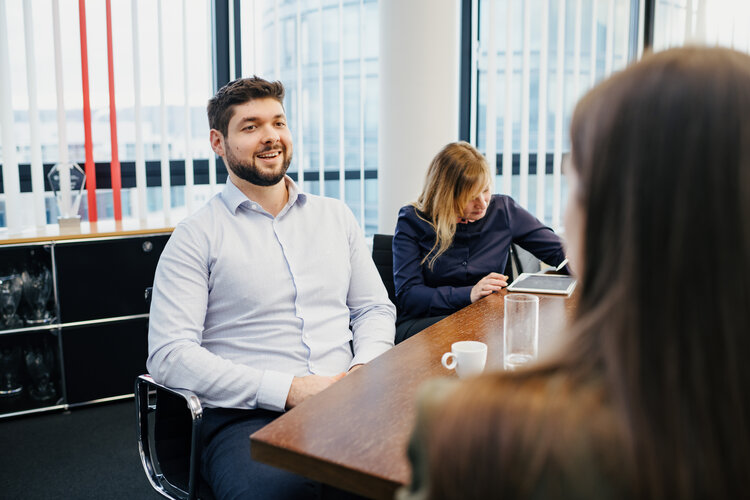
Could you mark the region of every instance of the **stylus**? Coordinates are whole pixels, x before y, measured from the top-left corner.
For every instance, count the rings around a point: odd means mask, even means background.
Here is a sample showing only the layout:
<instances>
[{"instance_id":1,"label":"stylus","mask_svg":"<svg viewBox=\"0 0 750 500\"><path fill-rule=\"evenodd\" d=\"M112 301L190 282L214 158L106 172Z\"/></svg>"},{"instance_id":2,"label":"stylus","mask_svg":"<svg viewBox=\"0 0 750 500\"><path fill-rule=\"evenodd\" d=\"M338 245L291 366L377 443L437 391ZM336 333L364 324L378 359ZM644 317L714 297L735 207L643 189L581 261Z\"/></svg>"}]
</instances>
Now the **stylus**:
<instances>
[{"instance_id":1,"label":"stylus","mask_svg":"<svg viewBox=\"0 0 750 500\"><path fill-rule=\"evenodd\" d=\"M568 263L568 259L566 257L555 269L555 271L559 271Z\"/></svg>"}]
</instances>

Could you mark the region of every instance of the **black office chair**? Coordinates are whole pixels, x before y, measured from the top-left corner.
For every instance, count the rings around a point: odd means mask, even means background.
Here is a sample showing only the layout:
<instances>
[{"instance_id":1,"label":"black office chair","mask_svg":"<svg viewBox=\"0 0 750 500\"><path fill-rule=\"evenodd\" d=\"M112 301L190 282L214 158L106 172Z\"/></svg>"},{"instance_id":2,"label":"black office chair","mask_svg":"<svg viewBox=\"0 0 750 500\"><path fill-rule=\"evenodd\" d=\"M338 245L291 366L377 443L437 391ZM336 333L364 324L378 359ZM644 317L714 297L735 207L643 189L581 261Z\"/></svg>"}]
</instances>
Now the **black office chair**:
<instances>
[{"instance_id":1,"label":"black office chair","mask_svg":"<svg viewBox=\"0 0 750 500\"><path fill-rule=\"evenodd\" d=\"M202 407L196 395L190 392L172 389L157 383L147 374L136 377L135 392L139 454L148 479L154 489L165 497L173 499L183 499L212 498L210 490L201 480L199 467L200 453L200 432L202 421Z\"/></svg>"},{"instance_id":2,"label":"black office chair","mask_svg":"<svg viewBox=\"0 0 750 500\"><path fill-rule=\"evenodd\" d=\"M517 278L522 272L533 273L541 271L541 265L539 260L532 254L514 243L511 243L509 250L509 257L503 274L509 277L508 284Z\"/></svg>"},{"instance_id":3,"label":"black office chair","mask_svg":"<svg viewBox=\"0 0 750 500\"><path fill-rule=\"evenodd\" d=\"M137 438L140 457L148 479L153 488L164 497L177 500L214 499L209 486L200 478L200 434L202 422L202 406L197 396L189 391L169 388L154 381L149 374L137 376L134 387L137 424ZM145 295L146 301L150 302L151 288L147 288Z\"/></svg>"},{"instance_id":4,"label":"black office chair","mask_svg":"<svg viewBox=\"0 0 750 500\"><path fill-rule=\"evenodd\" d=\"M397 307L393 274L393 254L392 247L393 235L375 234L373 237L373 242L372 257L378 271L388 293L390 301Z\"/></svg>"}]
</instances>

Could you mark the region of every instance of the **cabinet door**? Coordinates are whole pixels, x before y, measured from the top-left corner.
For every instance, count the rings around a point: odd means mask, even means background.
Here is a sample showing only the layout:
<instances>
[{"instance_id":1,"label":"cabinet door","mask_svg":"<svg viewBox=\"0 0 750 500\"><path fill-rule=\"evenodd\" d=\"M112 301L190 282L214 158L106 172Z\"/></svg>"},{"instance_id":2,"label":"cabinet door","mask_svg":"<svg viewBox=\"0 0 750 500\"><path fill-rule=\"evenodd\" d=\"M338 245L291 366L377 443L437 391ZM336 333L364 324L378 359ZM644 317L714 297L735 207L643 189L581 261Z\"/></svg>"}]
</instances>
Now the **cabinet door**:
<instances>
[{"instance_id":1,"label":"cabinet door","mask_svg":"<svg viewBox=\"0 0 750 500\"><path fill-rule=\"evenodd\" d=\"M21 333L0 335L0 414L11 414L63 404L63 391L61 379L59 339L57 330L47 331L28 331Z\"/></svg>"},{"instance_id":2,"label":"cabinet door","mask_svg":"<svg viewBox=\"0 0 750 500\"><path fill-rule=\"evenodd\" d=\"M148 319L142 318L131 320L63 328L62 335L64 366L68 403L76 404L119 395L132 394L135 377L146 372Z\"/></svg>"},{"instance_id":3,"label":"cabinet door","mask_svg":"<svg viewBox=\"0 0 750 500\"><path fill-rule=\"evenodd\" d=\"M66 323L147 313L148 307L144 299L144 290L152 285L158 259L170 235L149 236L87 241L71 243L59 243L55 248L55 254L61 322Z\"/></svg>"}]
</instances>

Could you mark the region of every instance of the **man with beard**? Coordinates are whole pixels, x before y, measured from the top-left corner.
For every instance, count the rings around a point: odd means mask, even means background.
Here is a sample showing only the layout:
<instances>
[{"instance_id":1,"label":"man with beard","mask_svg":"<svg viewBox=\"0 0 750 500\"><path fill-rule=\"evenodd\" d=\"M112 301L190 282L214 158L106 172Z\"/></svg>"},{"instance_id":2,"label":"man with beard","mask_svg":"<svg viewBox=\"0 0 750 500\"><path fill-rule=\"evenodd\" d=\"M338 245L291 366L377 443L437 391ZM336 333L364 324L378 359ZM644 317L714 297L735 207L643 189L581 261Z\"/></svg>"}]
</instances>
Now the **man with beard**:
<instances>
[{"instance_id":1,"label":"man with beard","mask_svg":"<svg viewBox=\"0 0 750 500\"><path fill-rule=\"evenodd\" d=\"M345 376L347 372L383 353L393 346L395 314L353 214L341 201L302 193L286 173L292 158L292 140L283 108L284 85L254 77L229 82L208 103L211 149L222 157L228 169L228 179L222 192L177 226L160 258L155 277L150 319L148 368L155 380L170 387L187 389L197 394L203 405L201 472L218 498L316 498L326 487L307 479L251 460L248 436L281 414Z\"/></svg>"}]
</instances>

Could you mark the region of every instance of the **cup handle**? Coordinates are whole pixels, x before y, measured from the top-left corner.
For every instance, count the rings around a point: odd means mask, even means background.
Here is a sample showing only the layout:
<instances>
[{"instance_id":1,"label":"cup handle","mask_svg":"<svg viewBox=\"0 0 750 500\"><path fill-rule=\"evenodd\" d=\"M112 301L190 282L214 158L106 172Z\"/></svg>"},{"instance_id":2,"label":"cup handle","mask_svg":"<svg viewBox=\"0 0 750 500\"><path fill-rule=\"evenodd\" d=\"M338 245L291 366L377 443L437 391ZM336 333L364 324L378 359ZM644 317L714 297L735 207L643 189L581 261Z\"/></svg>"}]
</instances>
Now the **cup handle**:
<instances>
[{"instance_id":1,"label":"cup handle","mask_svg":"<svg viewBox=\"0 0 750 500\"><path fill-rule=\"evenodd\" d=\"M457 364L456 357L454 353L452 352L446 352L442 357L441 362L442 364L445 368L450 370L455 368ZM451 357L453 361L448 361Z\"/></svg>"}]
</instances>

